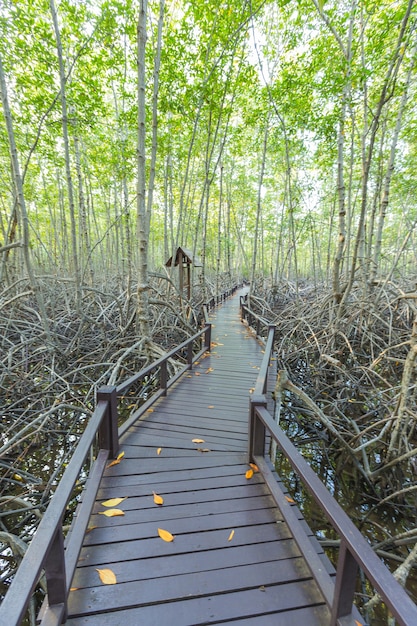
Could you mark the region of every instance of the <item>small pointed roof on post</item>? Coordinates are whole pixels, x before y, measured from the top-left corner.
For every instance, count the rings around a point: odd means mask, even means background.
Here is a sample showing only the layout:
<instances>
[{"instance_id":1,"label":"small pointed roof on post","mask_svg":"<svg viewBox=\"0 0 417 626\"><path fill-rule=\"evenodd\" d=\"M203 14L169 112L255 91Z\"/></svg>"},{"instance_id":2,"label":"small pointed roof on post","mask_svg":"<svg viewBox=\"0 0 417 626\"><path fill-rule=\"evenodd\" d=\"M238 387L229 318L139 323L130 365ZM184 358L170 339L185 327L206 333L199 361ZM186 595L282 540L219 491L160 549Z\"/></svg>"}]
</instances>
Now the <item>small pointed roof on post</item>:
<instances>
[{"instance_id":1,"label":"small pointed roof on post","mask_svg":"<svg viewBox=\"0 0 417 626\"><path fill-rule=\"evenodd\" d=\"M171 256L165 264L166 267L177 266L180 264L193 265L196 267L202 267L202 264L199 258L195 255L193 255L192 251L186 248L182 247L178 247L174 255Z\"/></svg>"}]
</instances>

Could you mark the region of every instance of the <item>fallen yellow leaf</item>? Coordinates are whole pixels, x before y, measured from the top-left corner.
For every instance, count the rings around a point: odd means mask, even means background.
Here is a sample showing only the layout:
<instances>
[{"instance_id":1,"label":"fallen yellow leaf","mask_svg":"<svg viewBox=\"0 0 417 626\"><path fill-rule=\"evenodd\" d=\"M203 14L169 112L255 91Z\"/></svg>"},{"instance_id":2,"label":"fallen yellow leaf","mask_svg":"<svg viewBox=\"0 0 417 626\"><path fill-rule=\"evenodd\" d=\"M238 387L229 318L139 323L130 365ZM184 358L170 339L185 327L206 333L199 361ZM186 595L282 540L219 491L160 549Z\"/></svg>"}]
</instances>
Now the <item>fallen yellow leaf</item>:
<instances>
[{"instance_id":1,"label":"fallen yellow leaf","mask_svg":"<svg viewBox=\"0 0 417 626\"><path fill-rule=\"evenodd\" d=\"M253 469L248 469L250 470L247 470L245 475L246 479L250 479L252 478L254 473Z\"/></svg>"},{"instance_id":2,"label":"fallen yellow leaf","mask_svg":"<svg viewBox=\"0 0 417 626\"><path fill-rule=\"evenodd\" d=\"M148 408L146 412L150 413L154 412L154 408Z\"/></svg>"},{"instance_id":3,"label":"fallen yellow leaf","mask_svg":"<svg viewBox=\"0 0 417 626\"><path fill-rule=\"evenodd\" d=\"M197 447L197 451L202 452L200 453L205 453L210 452L210 449L204 448L206 449L198 448Z\"/></svg>"},{"instance_id":4,"label":"fallen yellow leaf","mask_svg":"<svg viewBox=\"0 0 417 626\"><path fill-rule=\"evenodd\" d=\"M363 624L357 620L355 618L355 622L356 626L363 626Z\"/></svg>"},{"instance_id":5,"label":"fallen yellow leaf","mask_svg":"<svg viewBox=\"0 0 417 626\"><path fill-rule=\"evenodd\" d=\"M158 534L160 538L167 542L172 542L174 539L174 537L170 532L163 529L158 528Z\"/></svg>"},{"instance_id":6,"label":"fallen yellow leaf","mask_svg":"<svg viewBox=\"0 0 417 626\"><path fill-rule=\"evenodd\" d=\"M120 463L121 459L124 457L125 453L122 451L117 457L117 458L107 465L106 468L107 469Z\"/></svg>"},{"instance_id":7,"label":"fallen yellow leaf","mask_svg":"<svg viewBox=\"0 0 417 626\"><path fill-rule=\"evenodd\" d=\"M206 372L206 374L214 371L214 369L210 367L206 370L205 374Z\"/></svg>"},{"instance_id":8,"label":"fallen yellow leaf","mask_svg":"<svg viewBox=\"0 0 417 626\"><path fill-rule=\"evenodd\" d=\"M195 372L195 376L200 376L201 374L199 372Z\"/></svg>"},{"instance_id":9,"label":"fallen yellow leaf","mask_svg":"<svg viewBox=\"0 0 417 626\"><path fill-rule=\"evenodd\" d=\"M250 466L254 471L255 472L259 472L259 469L256 464L252 463L249 464Z\"/></svg>"},{"instance_id":10,"label":"fallen yellow leaf","mask_svg":"<svg viewBox=\"0 0 417 626\"><path fill-rule=\"evenodd\" d=\"M162 448L158 448L157 451L157 455L161 455L160 454L162 450Z\"/></svg>"},{"instance_id":11,"label":"fallen yellow leaf","mask_svg":"<svg viewBox=\"0 0 417 626\"><path fill-rule=\"evenodd\" d=\"M153 493L154 498L153 496L154 503L158 505L162 505L164 503L164 499L159 495L154 492Z\"/></svg>"},{"instance_id":12,"label":"fallen yellow leaf","mask_svg":"<svg viewBox=\"0 0 417 626\"><path fill-rule=\"evenodd\" d=\"M195 443L199 444L200 443L205 443L205 440L196 438L197 439L193 439L192 442Z\"/></svg>"},{"instance_id":13,"label":"fallen yellow leaf","mask_svg":"<svg viewBox=\"0 0 417 626\"><path fill-rule=\"evenodd\" d=\"M109 507L114 507L118 505L127 498L125 497L121 498L115 498L107 500L101 503L102 506Z\"/></svg>"},{"instance_id":14,"label":"fallen yellow leaf","mask_svg":"<svg viewBox=\"0 0 417 626\"><path fill-rule=\"evenodd\" d=\"M98 513L109 517L122 516L125 514L122 510L118 509L109 509L105 511L101 511Z\"/></svg>"},{"instance_id":15,"label":"fallen yellow leaf","mask_svg":"<svg viewBox=\"0 0 417 626\"><path fill-rule=\"evenodd\" d=\"M80 588L76 587L71 587L70 590L70 592L73 592L78 590Z\"/></svg>"},{"instance_id":16,"label":"fallen yellow leaf","mask_svg":"<svg viewBox=\"0 0 417 626\"><path fill-rule=\"evenodd\" d=\"M112 461L106 466L106 469L110 468L120 463L120 459L116 459Z\"/></svg>"},{"instance_id":17,"label":"fallen yellow leaf","mask_svg":"<svg viewBox=\"0 0 417 626\"><path fill-rule=\"evenodd\" d=\"M99 527L97 526L90 526L92 527L88 527L85 532L86 532L86 534Z\"/></svg>"},{"instance_id":18,"label":"fallen yellow leaf","mask_svg":"<svg viewBox=\"0 0 417 626\"><path fill-rule=\"evenodd\" d=\"M13 475L13 479L17 481L23 481L22 475L21 477L20 475L16 473L14 474Z\"/></svg>"},{"instance_id":19,"label":"fallen yellow leaf","mask_svg":"<svg viewBox=\"0 0 417 626\"><path fill-rule=\"evenodd\" d=\"M96 571L98 572L100 579L103 584L116 584L117 580L115 575L113 571L109 569L97 569L96 567Z\"/></svg>"},{"instance_id":20,"label":"fallen yellow leaf","mask_svg":"<svg viewBox=\"0 0 417 626\"><path fill-rule=\"evenodd\" d=\"M215 408L214 405L209 405L208 408L211 409Z\"/></svg>"},{"instance_id":21,"label":"fallen yellow leaf","mask_svg":"<svg viewBox=\"0 0 417 626\"><path fill-rule=\"evenodd\" d=\"M228 538L228 541L231 541L233 538L235 531L236 530L232 530Z\"/></svg>"},{"instance_id":22,"label":"fallen yellow leaf","mask_svg":"<svg viewBox=\"0 0 417 626\"><path fill-rule=\"evenodd\" d=\"M291 498L289 496L285 496L286 500L290 503L295 503L295 501Z\"/></svg>"}]
</instances>

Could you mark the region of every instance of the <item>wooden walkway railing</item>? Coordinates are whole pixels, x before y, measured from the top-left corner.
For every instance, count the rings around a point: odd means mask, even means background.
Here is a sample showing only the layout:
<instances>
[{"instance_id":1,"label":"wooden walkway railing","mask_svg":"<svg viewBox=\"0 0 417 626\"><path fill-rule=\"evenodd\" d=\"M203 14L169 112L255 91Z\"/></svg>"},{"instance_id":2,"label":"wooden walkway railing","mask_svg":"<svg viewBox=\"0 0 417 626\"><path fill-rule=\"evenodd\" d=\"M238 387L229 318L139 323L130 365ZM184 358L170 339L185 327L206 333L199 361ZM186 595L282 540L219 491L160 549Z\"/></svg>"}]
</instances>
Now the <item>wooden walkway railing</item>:
<instances>
[{"instance_id":1,"label":"wooden walkway railing","mask_svg":"<svg viewBox=\"0 0 417 626\"><path fill-rule=\"evenodd\" d=\"M0 609L0 625L18 626L43 568L47 579L48 596L39 617L43 626L67 622L68 626L144 625L177 626L238 622L247 625L306 626L357 626L364 622L352 604L358 566L363 570L401 626L417 625L417 609L291 443L272 420L267 392L268 372L273 361L274 328L241 303L241 314L265 344L263 348L239 321L233 299L219 310L213 325L206 314L205 328L161 359L117 387L100 389L95 410ZM286 497L285 490L268 459L265 440L272 437L328 517L342 540L337 575L294 504ZM74 485L98 432L100 446L70 531L64 542L62 519ZM141 382L157 375L159 382L154 394L117 430L119 400ZM101 501L118 496L126 498L121 505L124 515L107 518ZM186 365L173 378L168 378L167 361L178 353L186 354ZM103 585L98 578L99 569L111 569L117 577L117 585ZM162 541L156 528L168 529L175 538L172 542ZM166 498L162 506L154 504L152 490ZM119 442L124 453L118 464L108 462L119 455ZM260 470L251 476L249 462Z\"/></svg>"}]
</instances>

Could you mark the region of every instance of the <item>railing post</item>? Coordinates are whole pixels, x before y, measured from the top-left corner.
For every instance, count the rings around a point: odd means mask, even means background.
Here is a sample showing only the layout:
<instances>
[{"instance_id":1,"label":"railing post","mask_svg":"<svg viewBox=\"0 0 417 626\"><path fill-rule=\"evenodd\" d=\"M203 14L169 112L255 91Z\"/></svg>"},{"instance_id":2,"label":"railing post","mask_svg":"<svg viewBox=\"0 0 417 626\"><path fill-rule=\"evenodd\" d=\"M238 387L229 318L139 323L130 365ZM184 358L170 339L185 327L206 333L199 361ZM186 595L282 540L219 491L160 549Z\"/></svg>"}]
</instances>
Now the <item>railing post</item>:
<instances>
[{"instance_id":1,"label":"railing post","mask_svg":"<svg viewBox=\"0 0 417 626\"><path fill-rule=\"evenodd\" d=\"M167 362L166 360L161 363L160 374L160 389L163 390L163 395L166 396L167 394L167 384L168 380L167 369Z\"/></svg>"},{"instance_id":2,"label":"railing post","mask_svg":"<svg viewBox=\"0 0 417 626\"><path fill-rule=\"evenodd\" d=\"M256 417L256 407L267 407L267 402L264 395L259 395L255 396L251 395L249 402L249 414L248 437L248 462L252 462L255 455L263 456L265 447L265 425Z\"/></svg>"},{"instance_id":3,"label":"railing post","mask_svg":"<svg viewBox=\"0 0 417 626\"><path fill-rule=\"evenodd\" d=\"M351 615L354 597L358 568L358 564L348 549L345 542L341 540L337 565L335 587L333 602L331 609L331 617L330 626L337 626L339 618Z\"/></svg>"},{"instance_id":4,"label":"railing post","mask_svg":"<svg viewBox=\"0 0 417 626\"><path fill-rule=\"evenodd\" d=\"M193 346L192 342L190 342L187 347L187 363L189 367L189 369L192 369L193 361Z\"/></svg>"},{"instance_id":5,"label":"railing post","mask_svg":"<svg viewBox=\"0 0 417 626\"><path fill-rule=\"evenodd\" d=\"M97 393L97 402L102 401L107 402L107 409L99 430L99 448L109 450L109 457L116 458L119 450L118 431L118 411L117 388L114 386L104 386L99 389Z\"/></svg>"},{"instance_id":6,"label":"railing post","mask_svg":"<svg viewBox=\"0 0 417 626\"><path fill-rule=\"evenodd\" d=\"M57 528L45 560L44 565L45 576L47 584L47 589L48 603L50 607L61 605L60 613L62 616L62 622L66 621L67 613L66 573L65 566L65 560L64 541L62 527L61 523Z\"/></svg>"},{"instance_id":7,"label":"railing post","mask_svg":"<svg viewBox=\"0 0 417 626\"><path fill-rule=\"evenodd\" d=\"M205 327L205 331L204 338L206 351L209 352L211 351L211 330L212 326L211 323L206 323Z\"/></svg>"}]
</instances>

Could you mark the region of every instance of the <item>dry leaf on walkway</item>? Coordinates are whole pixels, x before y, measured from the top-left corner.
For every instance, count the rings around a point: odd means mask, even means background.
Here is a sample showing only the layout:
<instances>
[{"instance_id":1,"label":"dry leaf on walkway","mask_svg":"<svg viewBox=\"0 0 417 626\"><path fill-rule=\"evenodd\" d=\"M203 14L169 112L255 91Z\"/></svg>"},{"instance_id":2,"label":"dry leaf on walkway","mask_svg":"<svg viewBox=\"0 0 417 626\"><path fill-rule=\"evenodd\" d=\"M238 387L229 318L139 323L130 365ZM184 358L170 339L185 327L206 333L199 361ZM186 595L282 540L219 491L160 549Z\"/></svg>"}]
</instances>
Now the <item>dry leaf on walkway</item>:
<instances>
[{"instance_id":1,"label":"dry leaf on walkway","mask_svg":"<svg viewBox=\"0 0 417 626\"><path fill-rule=\"evenodd\" d=\"M120 463L121 459L124 457L125 453L123 452L121 452L117 457L117 458L110 462L106 467L106 469L107 469Z\"/></svg>"},{"instance_id":2,"label":"dry leaf on walkway","mask_svg":"<svg viewBox=\"0 0 417 626\"><path fill-rule=\"evenodd\" d=\"M205 443L205 440L201 439L196 438L198 439L193 439L192 442L197 444L201 443Z\"/></svg>"},{"instance_id":3,"label":"dry leaf on walkway","mask_svg":"<svg viewBox=\"0 0 417 626\"><path fill-rule=\"evenodd\" d=\"M96 571L98 572L100 579L103 584L116 584L117 580L115 575L113 571L109 569L97 569L96 567Z\"/></svg>"},{"instance_id":4,"label":"dry leaf on walkway","mask_svg":"<svg viewBox=\"0 0 417 626\"><path fill-rule=\"evenodd\" d=\"M208 374L206 373L210 373L214 371L215 370L211 367L209 367L206 371L205 373Z\"/></svg>"},{"instance_id":5,"label":"dry leaf on walkway","mask_svg":"<svg viewBox=\"0 0 417 626\"><path fill-rule=\"evenodd\" d=\"M120 503L126 499L126 497L120 498L113 498L105 501L101 503L102 506L109 507L115 507L120 504Z\"/></svg>"},{"instance_id":6,"label":"dry leaf on walkway","mask_svg":"<svg viewBox=\"0 0 417 626\"><path fill-rule=\"evenodd\" d=\"M257 465L253 463L249 463L250 467L255 471L253 472L259 472L259 469Z\"/></svg>"},{"instance_id":7,"label":"dry leaf on walkway","mask_svg":"<svg viewBox=\"0 0 417 626\"><path fill-rule=\"evenodd\" d=\"M211 409L215 408L214 405L208 405L208 408Z\"/></svg>"},{"instance_id":8,"label":"dry leaf on walkway","mask_svg":"<svg viewBox=\"0 0 417 626\"><path fill-rule=\"evenodd\" d=\"M86 534L99 527L95 525L92 526L87 528L85 532L85 534Z\"/></svg>"},{"instance_id":9,"label":"dry leaf on walkway","mask_svg":"<svg viewBox=\"0 0 417 626\"><path fill-rule=\"evenodd\" d=\"M248 469L250 470L247 470L245 475L246 479L250 479L252 478L254 473L253 469Z\"/></svg>"},{"instance_id":10,"label":"dry leaf on walkway","mask_svg":"<svg viewBox=\"0 0 417 626\"><path fill-rule=\"evenodd\" d=\"M295 501L291 498L289 496L285 496L286 500L290 503L295 503Z\"/></svg>"},{"instance_id":11,"label":"dry leaf on walkway","mask_svg":"<svg viewBox=\"0 0 417 626\"><path fill-rule=\"evenodd\" d=\"M163 529L158 528L158 534L160 538L167 542L171 542L174 540L174 536L168 531Z\"/></svg>"},{"instance_id":12,"label":"dry leaf on walkway","mask_svg":"<svg viewBox=\"0 0 417 626\"><path fill-rule=\"evenodd\" d=\"M228 538L228 541L231 541L233 538L235 531L236 530L232 530Z\"/></svg>"},{"instance_id":13,"label":"dry leaf on walkway","mask_svg":"<svg viewBox=\"0 0 417 626\"><path fill-rule=\"evenodd\" d=\"M100 510L99 514L104 515L107 517L123 516L125 514L122 510L118 509L111 509L101 512Z\"/></svg>"},{"instance_id":14,"label":"dry leaf on walkway","mask_svg":"<svg viewBox=\"0 0 417 626\"><path fill-rule=\"evenodd\" d=\"M155 493L157 492L153 492L153 499L155 504L159 505L163 505L164 501L164 499L159 495Z\"/></svg>"},{"instance_id":15,"label":"dry leaf on walkway","mask_svg":"<svg viewBox=\"0 0 417 626\"><path fill-rule=\"evenodd\" d=\"M160 454L162 450L162 448L158 448L157 451L157 455L161 455Z\"/></svg>"},{"instance_id":16,"label":"dry leaf on walkway","mask_svg":"<svg viewBox=\"0 0 417 626\"><path fill-rule=\"evenodd\" d=\"M200 376L201 374L202 373L196 372L195 371L195 376Z\"/></svg>"},{"instance_id":17,"label":"dry leaf on walkway","mask_svg":"<svg viewBox=\"0 0 417 626\"><path fill-rule=\"evenodd\" d=\"M120 460L118 459L116 459L112 461L106 466L106 469L108 469L120 463Z\"/></svg>"},{"instance_id":18,"label":"dry leaf on walkway","mask_svg":"<svg viewBox=\"0 0 417 626\"><path fill-rule=\"evenodd\" d=\"M154 412L154 408L148 408L146 412L150 413Z\"/></svg>"},{"instance_id":19,"label":"dry leaf on walkway","mask_svg":"<svg viewBox=\"0 0 417 626\"><path fill-rule=\"evenodd\" d=\"M198 448L197 447L197 451L201 452L202 453L206 453L211 451L210 449L204 448L206 449Z\"/></svg>"}]
</instances>

